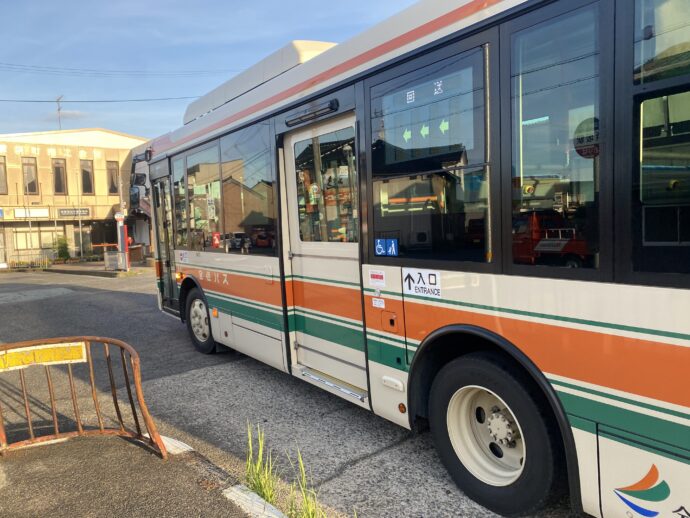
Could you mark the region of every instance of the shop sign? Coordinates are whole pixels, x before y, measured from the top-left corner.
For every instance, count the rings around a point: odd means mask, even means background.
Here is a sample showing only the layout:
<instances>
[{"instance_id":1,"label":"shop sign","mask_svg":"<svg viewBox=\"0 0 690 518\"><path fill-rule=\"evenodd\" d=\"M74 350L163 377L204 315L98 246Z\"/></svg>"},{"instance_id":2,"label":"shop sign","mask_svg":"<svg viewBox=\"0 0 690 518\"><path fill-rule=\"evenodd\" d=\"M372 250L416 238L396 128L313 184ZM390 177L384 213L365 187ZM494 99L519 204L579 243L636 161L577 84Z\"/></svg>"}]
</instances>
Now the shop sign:
<instances>
[{"instance_id":1,"label":"shop sign","mask_svg":"<svg viewBox=\"0 0 690 518\"><path fill-rule=\"evenodd\" d=\"M58 209L58 213L59 217L69 217L86 216L90 216L90 208L62 208Z\"/></svg>"},{"instance_id":2,"label":"shop sign","mask_svg":"<svg viewBox=\"0 0 690 518\"><path fill-rule=\"evenodd\" d=\"M15 219L40 218L49 218L49 208L18 208L14 210L14 215Z\"/></svg>"},{"instance_id":3,"label":"shop sign","mask_svg":"<svg viewBox=\"0 0 690 518\"><path fill-rule=\"evenodd\" d=\"M4 219L4 209L2 208L0 208L0 219Z\"/></svg>"}]
</instances>

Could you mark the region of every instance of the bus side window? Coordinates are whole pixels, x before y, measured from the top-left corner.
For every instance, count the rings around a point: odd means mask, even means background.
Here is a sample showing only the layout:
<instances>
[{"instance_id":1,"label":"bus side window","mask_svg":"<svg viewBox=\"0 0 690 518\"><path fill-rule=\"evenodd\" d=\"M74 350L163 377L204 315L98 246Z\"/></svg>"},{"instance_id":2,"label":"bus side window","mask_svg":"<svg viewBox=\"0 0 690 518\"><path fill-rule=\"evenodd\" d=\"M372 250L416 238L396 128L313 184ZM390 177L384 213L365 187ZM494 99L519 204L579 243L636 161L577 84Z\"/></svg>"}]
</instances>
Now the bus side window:
<instances>
[{"instance_id":1,"label":"bus side window","mask_svg":"<svg viewBox=\"0 0 690 518\"><path fill-rule=\"evenodd\" d=\"M377 240L386 239L397 240L400 257L473 262L490 262L491 254L489 239L489 185L485 136L487 88L484 83L484 61L489 46L481 46L372 87L372 152L374 236Z\"/></svg>"},{"instance_id":2,"label":"bus side window","mask_svg":"<svg viewBox=\"0 0 690 518\"><path fill-rule=\"evenodd\" d=\"M646 100L639 105L640 126L639 131L640 152L639 173L633 181L633 267L636 272L690 273L690 91Z\"/></svg>"},{"instance_id":3,"label":"bus side window","mask_svg":"<svg viewBox=\"0 0 690 518\"><path fill-rule=\"evenodd\" d=\"M355 135L354 128L349 127L311 139L300 141L295 144L295 169L297 173L297 186L300 238L304 242L358 242L357 177L354 155Z\"/></svg>"},{"instance_id":4,"label":"bus side window","mask_svg":"<svg viewBox=\"0 0 690 518\"><path fill-rule=\"evenodd\" d=\"M513 233L512 251L514 263L551 266L597 268L599 253L599 103L600 93L598 19L596 6L588 6L515 33L512 39L512 178L512 200L513 226L527 225L529 232Z\"/></svg>"},{"instance_id":5,"label":"bus side window","mask_svg":"<svg viewBox=\"0 0 690 518\"><path fill-rule=\"evenodd\" d=\"M262 123L230 134L220 139L221 157L224 233L221 240L223 248L227 253L276 255L276 234L275 230L276 216L275 202L276 194L276 185L271 160L269 129L268 124Z\"/></svg>"},{"instance_id":6,"label":"bus side window","mask_svg":"<svg viewBox=\"0 0 690 518\"><path fill-rule=\"evenodd\" d=\"M202 150L187 156L187 185L189 216L189 249L199 251L219 251L220 247L220 176L217 143L216 145Z\"/></svg>"}]
</instances>

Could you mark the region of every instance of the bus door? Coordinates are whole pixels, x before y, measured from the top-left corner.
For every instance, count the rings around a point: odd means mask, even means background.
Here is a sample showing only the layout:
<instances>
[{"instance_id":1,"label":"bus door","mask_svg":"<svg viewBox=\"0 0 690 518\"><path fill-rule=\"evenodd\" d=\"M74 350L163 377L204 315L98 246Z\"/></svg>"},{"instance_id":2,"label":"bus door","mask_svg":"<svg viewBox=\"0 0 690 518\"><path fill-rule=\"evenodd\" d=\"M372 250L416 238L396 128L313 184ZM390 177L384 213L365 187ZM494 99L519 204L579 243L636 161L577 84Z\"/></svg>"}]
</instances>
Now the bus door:
<instances>
[{"instance_id":1,"label":"bus door","mask_svg":"<svg viewBox=\"0 0 690 518\"><path fill-rule=\"evenodd\" d=\"M359 255L359 208L355 145L355 118L351 115L313 126L287 135L284 141L284 175L283 180L287 217L283 217L285 241L286 289L290 326L292 373L344 397L351 397L361 404L365 403L367 382L365 359Z\"/></svg>"},{"instance_id":2,"label":"bus door","mask_svg":"<svg viewBox=\"0 0 690 518\"><path fill-rule=\"evenodd\" d=\"M154 181L152 185L156 225L156 233L158 257L161 267L157 270L159 291L161 295L162 309L179 312L178 291L174 275L175 275L174 255L171 248L172 238L172 212L169 177L164 177Z\"/></svg>"}]
</instances>

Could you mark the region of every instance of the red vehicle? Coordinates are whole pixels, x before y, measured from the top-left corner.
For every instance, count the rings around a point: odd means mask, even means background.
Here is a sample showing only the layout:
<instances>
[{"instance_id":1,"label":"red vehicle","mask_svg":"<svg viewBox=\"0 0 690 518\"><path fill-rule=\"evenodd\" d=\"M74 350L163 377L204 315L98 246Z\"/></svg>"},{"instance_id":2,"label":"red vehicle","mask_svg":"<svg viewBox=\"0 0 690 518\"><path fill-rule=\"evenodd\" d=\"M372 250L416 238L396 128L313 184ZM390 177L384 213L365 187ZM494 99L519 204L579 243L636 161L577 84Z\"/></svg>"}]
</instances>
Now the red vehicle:
<instances>
[{"instance_id":1,"label":"red vehicle","mask_svg":"<svg viewBox=\"0 0 690 518\"><path fill-rule=\"evenodd\" d=\"M515 262L526 264L559 264L567 267L578 268L592 261L593 255L583 234L576 228L575 224L556 211L534 211L513 219L513 257Z\"/></svg>"}]
</instances>

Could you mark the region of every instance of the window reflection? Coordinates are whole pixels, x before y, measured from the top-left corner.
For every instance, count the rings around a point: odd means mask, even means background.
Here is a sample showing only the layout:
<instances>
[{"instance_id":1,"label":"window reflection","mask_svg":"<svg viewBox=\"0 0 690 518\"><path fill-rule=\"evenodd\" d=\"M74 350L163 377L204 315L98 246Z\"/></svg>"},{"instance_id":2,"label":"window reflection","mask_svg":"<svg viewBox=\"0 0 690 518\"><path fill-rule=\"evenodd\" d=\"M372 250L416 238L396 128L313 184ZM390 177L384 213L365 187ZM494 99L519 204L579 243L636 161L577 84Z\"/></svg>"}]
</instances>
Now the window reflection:
<instances>
[{"instance_id":1,"label":"window reflection","mask_svg":"<svg viewBox=\"0 0 690 518\"><path fill-rule=\"evenodd\" d=\"M175 217L175 247L186 248L188 244L187 241L187 201L185 181L184 159L175 159L172 164L173 172L173 197Z\"/></svg>"},{"instance_id":2,"label":"window reflection","mask_svg":"<svg viewBox=\"0 0 690 518\"><path fill-rule=\"evenodd\" d=\"M413 258L483 262L491 262L489 232L489 187L485 137L486 93L484 82L484 56L488 49L481 47L438 62L372 88L372 143L374 215L374 238L397 241L397 255Z\"/></svg>"},{"instance_id":3,"label":"window reflection","mask_svg":"<svg viewBox=\"0 0 690 518\"><path fill-rule=\"evenodd\" d=\"M300 232L301 241L358 242L357 176L354 151L354 128L350 127L299 142L294 145Z\"/></svg>"},{"instance_id":4,"label":"window reflection","mask_svg":"<svg viewBox=\"0 0 690 518\"><path fill-rule=\"evenodd\" d=\"M221 139L221 143L224 234L223 242L225 250L230 253L275 255L277 247L275 202L276 190L271 158L270 135L268 125L264 123L236 132Z\"/></svg>"},{"instance_id":5,"label":"window reflection","mask_svg":"<svg viewBox=\"0 0 690 518\"><path fill-rule=\"evenodd\" d=\"M635 0L635 33L634 37L635 53L635 61L634 78L636 83L644 83L677 75L690 73L690 5L688 0Z\"/></svg>"},{"instance_id":6,"label":"window reflection","mask_svg":"<svg viewBox=\"0 0 690 518\"><path fill-rule=\"evenodd\" d=\"M633 262L635 271L690 273L690 91L678 94L649 99L640 104L640 165L638 177L633 186L634 205L633 216Z\"/></svg>"},{"instance_id":7,"label":"window reflection","mask_svg":"<svg viewBox=\"0 0 690 518\"><path fill-rule=\"evenodd\" d=\"M512 179L513 217L513 259L514 263L596 268L598 256L599 100L599 56L597 19L595 7L579 10L519 32L513 38L512 79L513 137Z\"/></svg>"},{"instance_id":8,"label":"window reflection","mask_svg":"<svg viewBox=\"0 0 690 518\"><path fill-rule=\"evenodd\" d=\"M190 250L207 251L220 250L221 244L220 213L221 208L220 195L220 175L218 153L217 145L187 156L187 182L189 217L189 246Z\"/></svg>"}]
</instances>

